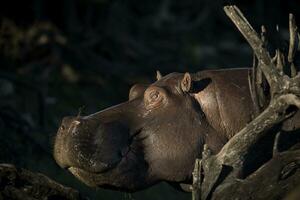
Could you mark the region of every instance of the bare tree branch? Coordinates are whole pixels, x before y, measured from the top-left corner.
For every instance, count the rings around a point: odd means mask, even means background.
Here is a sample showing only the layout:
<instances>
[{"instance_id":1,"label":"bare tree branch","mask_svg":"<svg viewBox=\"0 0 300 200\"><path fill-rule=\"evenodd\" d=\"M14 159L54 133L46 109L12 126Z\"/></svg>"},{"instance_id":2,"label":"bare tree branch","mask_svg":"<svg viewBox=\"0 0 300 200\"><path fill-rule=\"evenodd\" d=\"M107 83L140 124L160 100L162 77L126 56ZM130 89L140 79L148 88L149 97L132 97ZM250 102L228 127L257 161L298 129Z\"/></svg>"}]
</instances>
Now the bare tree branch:
<instances>
[{"instance_id":1,"label":"bare tree branch","mask_svg":"<svg viewBox=\"0 0 300 200\"><path fill-rule=\"evenodd\" d=\"M297 35L297 28L294 16L292 15L294 14L289 14L289 26L290 40L289 44L288 59L289 64L290 62L291 72L291 77L297 76L296 75L296 69L294 65L294 57L297 50L298 43L299 43Z\"/></svg>"},{"instance_id":2,"label":"bare tree branch","mask_svg":"<svg viewBox=\"0 0 300 200\"><path fill-rule=\"evenodd\" d=\"M252 48L259 61L261 65L261 69L264 73L269 84L270 84L271 90L271 94L273 94L276 89L273 87L279 86L282 84L280 79L281 75L272 62L272 60L268 52L264 46L262 41L259 37L255 30L252 27L247 20L236 6L225 6L224 8L225 12L227 15L234 23L245 38L248 42Z\"/></svg>"},{"instance_id":3,"label":"bare tree branch","mask_svg":"<svg viewBox=\"0 0 300 200\"><path fill-rule=\"evenodd\" d=\"M258 66L254 68L253 77L252 81L261 80L263 75L265 76L267 81L270 86L270 92L271 98L269 104L264 111L263 111L225 144L221 151L216 155L203 156L201 164L203 169L203 180L200 184L201 190L201 199L259 199L263 199L273 197L281 197L288 191L279 188L285 187L291 189L300 183L297 178L300 174L299 172L293 176L292 172L300 166L300 151L281 153L278 150L278 144L280 132L276 135L272 151L273 153L273 158L263 166L250 175L244 180L240 180L244 168L247 161L246 157L249 152L268 132L272 128L277 124L290 117L297 112L287 110L291 105L300 109L300 75L289 77L283 73L284 67L288 67L284 61L284 55L277 49L275 59L276 66L272 60L271 57L264 45L265 41L265 28L262 29L262 35L261 39L251 26L247 20L236 6L225 6L224 9L226 13L236 26L251 46L258 60ZM261 177L265 177L263 184L265 188L272 186L267 192L263 193L252 194L255 191L248 188L254 188L258 191L258 185ZM294 182L289 183L273 179L278 176L283 180L292 175ZM290 50L288 55L290 56L289 63L293 61L295 55L294 50ZM258 95L257 99L264 99L264 96L260 97L259 95L263 95L253 90L253 81L252 85L251 93ZM296 32L290 35L297 35L294 23L290 18L290 23L292 21L291 30ZM296 40L292 39L290 42L290 49L293 49ZM273 177L268 178L268 170L274 173ZM243 196L246 191L251 195L247 198ZM237 186L239 191L233 196L233 190L237 190ZM262 85L257 85L258 89Z\"/></svg>"},{"instance_id":4,"label":"bare tree branch","mask_svg":"<svg viewBox=\"0 0 300 200\"><path fill-rule=\"evenodd\" d=\"M23 169L16 169L13 165L7 164L0 164L0 185L4 187L0 191L0 199L4 198L4 199L27 200L50 199L78 200L85 199L80 196L79 192L71 188L61 185L50 179L44 175L38 173L34 173L30 171Z\"/></svg>"}]
</instances>

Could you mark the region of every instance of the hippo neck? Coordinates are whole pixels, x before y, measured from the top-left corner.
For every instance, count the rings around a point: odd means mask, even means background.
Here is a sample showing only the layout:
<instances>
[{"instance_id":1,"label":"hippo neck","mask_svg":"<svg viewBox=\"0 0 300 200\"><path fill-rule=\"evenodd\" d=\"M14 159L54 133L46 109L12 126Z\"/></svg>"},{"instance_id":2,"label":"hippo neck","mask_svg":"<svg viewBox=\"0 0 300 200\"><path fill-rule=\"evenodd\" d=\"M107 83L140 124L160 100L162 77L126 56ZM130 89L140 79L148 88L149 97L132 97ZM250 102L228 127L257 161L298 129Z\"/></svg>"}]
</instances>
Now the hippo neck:
<instances>
[{"instance_id":1,"label":"hippo neck","mask_svg":"<svg viewBox=\"0 0 300 200\"><path fill-rule=\"evenodd\" d=\"M207 121L216 132L224 138L229 139L242 129L245 125L251 121L254 110L254 105L251 98L249 87L248 74L250 69L244 69L220 70L203 71L193 74L193 80L196 81L210 80L210 82L199 92L193 95L196 99L205 115Z\"/></svg>"},{"instance_id":2,"label":"hippo neck","mask_svg":"<svg viewBox=\"0 0 300 200\"><path fill-rule=\"evenodd\" d=\"M204 80L204 86L201 91L193 94L193 96L200 107L200 112L202 112L200 119L201 125L197 127L199 136L202 146L201 150L206 143L213 154L218 153L228 140L244 127L247 123L251 121L254 110L254 106L250 94L248 78L249 69L233 69L228 71L222 70L201 71L192 75L193 81L200 82ZM184 190L184 183L191 183L191 176L189 181L180 183L182 189ZM201 158L201 151L199 155Z\"/></svg>"},{"instance_id":3,"label":"hippo neck","mask_svg":"<svg viewBox=\"0 0 300 200\"><path fill-rule=\"evenodd\" d=\"M209 148L213 154L214 154L218 153L228 140L228 139L225 135L221 133L212 126L206 116L206 113L204 113L197 99L192 100L192 101L195 105L193 110L189 112L189 117L186 116L185 118L189 119L189 126L190 134L193 135L198 144L196 151L197 153L197 157L201 157L204 144L206 144Z\"/></svg>"}]
</instances>

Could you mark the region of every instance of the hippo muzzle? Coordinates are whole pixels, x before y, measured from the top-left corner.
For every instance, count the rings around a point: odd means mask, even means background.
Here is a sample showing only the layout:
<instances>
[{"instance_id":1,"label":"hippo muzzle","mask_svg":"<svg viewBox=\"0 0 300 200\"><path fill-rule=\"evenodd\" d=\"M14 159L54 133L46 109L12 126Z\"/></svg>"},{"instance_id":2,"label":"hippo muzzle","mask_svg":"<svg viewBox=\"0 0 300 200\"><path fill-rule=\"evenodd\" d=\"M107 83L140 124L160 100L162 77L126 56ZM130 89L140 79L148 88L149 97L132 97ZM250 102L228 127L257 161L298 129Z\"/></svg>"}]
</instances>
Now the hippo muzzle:
<instances>
[{"instance_id":1,"label":"hippo muzzle","mask_svg":"<svg viewBox=\"0 0 300 200\"><path fill-rule=\"evenodd\" d=\"M78 168L93 173L102 173L115 167L128 152L129 144L129 131L127 127L116 121L103 123L95 117L65 117L63 120L56 137L54 151L54 156L57 162L62 168L71 169Z\"/></svg>"},{"instance_id":2,"label":"hippo muzzle","mask_svg":"<svg viewBox=\"0 0 300 200\"><path fill-rule=\"evenodd\" d=\"M137 144L135 136L140 132L136 125L134 127L132 120L128 120L128 114L135 115L133 111L130 111L129 107L136 107L134 101L121 104L91 115L87 116L67 117L63 118L61 125L57 133L54 144L54 157L59 166L69 171L83 182L90 186L100 186L105 187L109 184L109 187L123 188L127 191L136 190L138 182L132 183L132 179L136 180L136 173L141 174L146 171L146 164L141 156L136 155L139 144ZM123 112L125 110L131 112ZM113 184L110 183L114 180Z\"/></svg>"}]
</instances>

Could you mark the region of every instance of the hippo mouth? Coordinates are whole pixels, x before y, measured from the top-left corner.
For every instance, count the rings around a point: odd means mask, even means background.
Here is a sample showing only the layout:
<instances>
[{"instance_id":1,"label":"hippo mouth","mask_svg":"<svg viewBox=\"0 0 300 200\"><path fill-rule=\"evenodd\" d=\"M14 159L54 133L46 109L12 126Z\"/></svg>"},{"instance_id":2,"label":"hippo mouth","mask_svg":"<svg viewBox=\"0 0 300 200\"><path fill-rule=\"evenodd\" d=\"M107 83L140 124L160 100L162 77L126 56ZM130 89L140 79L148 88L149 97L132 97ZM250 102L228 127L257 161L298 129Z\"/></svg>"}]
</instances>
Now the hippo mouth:
<instances>
[{"instance_id":1,"label":"hippo mouth","mask_svg":"<svg viewBox=\"0 0 300 200\"><path fill-rule=\"evenodd\" d=\"M131 149L131 145L129 145L127 149L124 153L119 161L113 164L107 165L106 164L107 167L102 169L101 171L90 171L92 170L82 168L74 165L74 166L71 165L64 168L67 170L78 179L87 185L91 187L99 187L111 189L113 188L118 190L120 191L124 191L120 188L120 186L117 180L114 184L107 184L111 181L111 177L120 177L125 175L125 177L127 176L122 169L125 165L126 166L133 164L131 162L135 160L135 154ZM130 190L124 189L125 192L132 191ZM130 172L130 171L125 170L125 171ZM124 186L121 187L122 189Z\"/></svg>"},{"instance_id":2,"label":"hippo mouth","mask_svg":"<svg viewBox=\"0 0 300 200\"><path fill-rule=\"evenodd\" d=\"M69 165L66 165L62 168L64 168L70 172L76 177L90 186L97 186L94 182L96 181L92 181L94 175L94 178L98 176L104 175L107 173L109 173L115 169L118 168L118 165L125 165L130 161L132 161L132 159L135 153L133 152L132 151L132 147L133 143L137 140L139 135L142 131L142 129L140 129L132 133L127 146L122 148L123 149L119 151L120 157L116 160L113 161L109 163L106 163L98 161L97 162L98 167L96 168L88 168L79 166L75 164L69 163Z\"/></svg>"},{"instance_id":3,"label":"hippo mouth","mask_svg":"<svg viewBox=\"0 0 300 200\"><path fill-rule=\"evenodd\" d=\"M128 147L121 151L121 158L113 162L108 164L103 162L99 163L99 160L97 164L102 166L97 169L99 170L90 170L79 167L75 165L71 165L63 167L72 173L75 171L85 172L88 173L99 174L104 173L111 170L117 166L120 162L121 163L124 159L125 161L131 149L130 148L130 144Z\"/></svg>"},{"instance_id":4,"label":"hippo mouth","mask_svg":"<svg viewBox=\"0 0 300 200\"><path fill-rule=\"evenodd\" d=\"M97 174L104 173L115 168L122 162L126 161L127 156L131 150L132 144L141 131L141 129L131 130L119 122L112 122L100 123L92 118L85 118L75 119L71 118L63 121L63 123L55 139L54 148L54 155L55 159L60 166L61 167L70 171L71 173L80 171L92 174Z\"/></svg>"},{"instance_id":5,"label":"hippo mouth","mask_svg":"<svg viewBox=\"0 0 300 200\"><path fill-rule=\"evenodd\" d=\"M105 112L100 112L96 116L76 117L66 117L64 118L55 138L54 147L54 158L60 167L68 171L78 179L87 185L93 187L103 187L120 189L121 188L127 188L127 191L132 191L145 186L144 183L140 186L141 181L144 182L148 167L148 163L145 159L144 152L143 139L147 137L142 133L146 131L140 124L138 127L126 124L126 120L121 120L110 116L108 120ZM129 180L140 180L137 182L133 182Z\"/></svg>"},{"instance_id":6,"label":"hippo mouth","mask_svg":"<svg viewBox=\"0 0 300 200\"><path fill-rule=\"evenodd\" d=\"M95 179L94 181L95 174L96 176L102 173L95 173L89 172L80 168L76 167L68 167L67 170L72 173L75 177L83 182L87 185L91 187L96 187L97 185Z\"/></svg>"}]
</instances>

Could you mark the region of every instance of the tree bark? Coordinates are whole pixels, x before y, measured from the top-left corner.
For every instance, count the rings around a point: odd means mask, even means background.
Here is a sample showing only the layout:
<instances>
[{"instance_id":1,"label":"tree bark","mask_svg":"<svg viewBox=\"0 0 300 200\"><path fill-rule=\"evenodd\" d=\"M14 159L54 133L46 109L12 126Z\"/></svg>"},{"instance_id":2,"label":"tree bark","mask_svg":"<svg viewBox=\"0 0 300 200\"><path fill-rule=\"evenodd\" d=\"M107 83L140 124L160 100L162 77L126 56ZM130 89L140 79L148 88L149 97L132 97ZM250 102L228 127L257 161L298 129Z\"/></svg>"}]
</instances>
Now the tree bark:
<instances>
[{"instance_id":1,"label":"tree bark","mask_svg":"<svg viewBox=\"0 0 300 200\"><path fill-rule=\"evenodd\" d=\"M18 169L14 166L9 164L0 164L0 200L10 199L17 200L39 200L43 199L52 200L58 199L63 200L78 200L85 199L80 196L79 192L71 188L62 185L54 181L42 174L36 173L23 169Z\"/></svg>"},{"instance_id":2,"label":"tree bark","mask_svg":"<svg viewBox=\"0 0 300 200\"><path fill-rule=\"evenodd\" d=\"M264 45L264 38L260 38L259 36L236 6L225 6L224 10L245 38L251 47L258 61L258 66L254 66L254 70L253 74L259 74L258 70L261 70L270 88L270 99L269 103L263 111L232 138L228 142L217 155L202 157L201 164L202 168L198 172L194 172L193 175L203 177L202 179L194 177L195 180L203 180L199 185L198 190L193 187L194 196L197 193L201 195L201 199L281 199L300 184L300 154L299 150L290 150L283 152L278 152L278 140L280 132L276 135L273 147L273 157L256 170L244 178L242 175L249 158L250 150L268 134L270 134L270 130L281 122L294 115L300 107L300 73L297 74L293 62L297 45L299 40L297 30L293 16L290 14L290 45L287 57L288 63L284 62L285 58L278 48L275 58L272 58ZM252 95L257 95L254 82L250 83ZM291 73L289 76L284 73L284 68L289 68ZM265 98L260 96L255 98Z\"/></svg>"}]
</instances>

